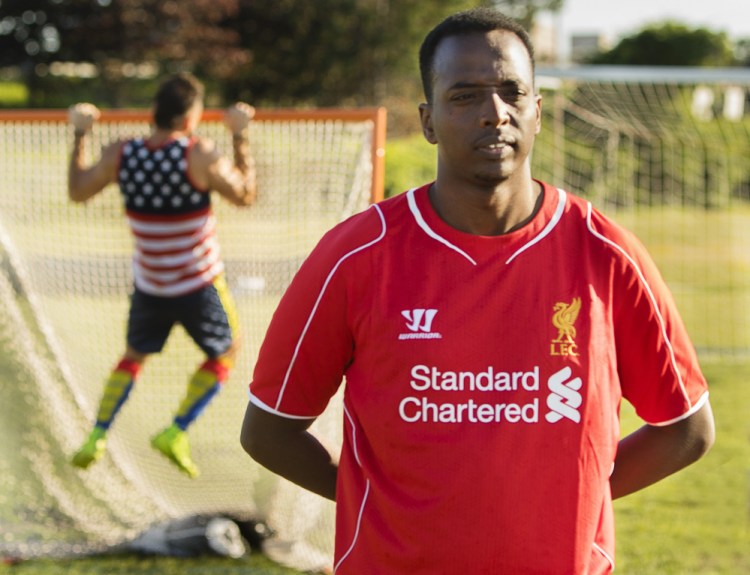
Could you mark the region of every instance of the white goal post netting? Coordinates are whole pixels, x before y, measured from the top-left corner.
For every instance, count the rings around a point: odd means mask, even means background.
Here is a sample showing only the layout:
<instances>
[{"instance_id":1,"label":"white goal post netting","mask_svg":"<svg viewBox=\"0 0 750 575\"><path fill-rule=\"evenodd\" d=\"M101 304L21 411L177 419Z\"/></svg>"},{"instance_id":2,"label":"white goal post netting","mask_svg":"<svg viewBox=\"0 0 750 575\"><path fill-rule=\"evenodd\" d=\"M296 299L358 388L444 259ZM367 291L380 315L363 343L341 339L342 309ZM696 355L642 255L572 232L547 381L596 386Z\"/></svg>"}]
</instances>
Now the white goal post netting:
<instances>
[{"instance_id":1,"label":"white goal post netting","mask_svg":"<svg viewBox=\"0 0 750 575\"><path fill-rule=\"evenodd\" d=\"M237 303L244 345L228 383L190 430L193 457L202 472L196 481L186 478L149 446L150 437L169 422L202 355L180 327L176 327L162 355L152 356L108 435L108 454L85 472L67 463L92 426L105 379L123 351L131 274L132 239L124 217L119 191L114 185L84 205L67 201L66 173L73 136L64 110L0 112L0 377L3 393L0 411L0 430L6 438L0 452L0 555L25 557L69 555L107 549L127 541L154 523L193 514L229 513L264 520L286 540L302 542L311 558L290 557L291 564L330 556L332 548L332 504L275 477L252 462L238 444L253 362L277 300L307 253L326 230L382 196L382 163L385 129L384 108L348 110L259 110L251 129L251 147L257 163L259 195L255 205L239 209L214 196L214 206L228 283ZM147 133L147 111L110 111L96 124L86 152L90 162L111 139ZM231 138L217 110L208 110L198 130L231 157ZM316 425L321 436L337 441L340 422L335 403Z\"/></svg>"},{"instance_id":2,"label":"white goal post netting","mask_svg":"<svg viewBox=\"0 0 750 575\"><path fill-rule=\"evenodd\" d=\"M598 208L635 232L650 250L673 293L700 357L724 360L750 358L750 140L750 68L720 68L583 66L566 68L537 68L537 86L543 96L542 130L535 143L532 172L537 176L589 199Z\"/></svg>"},{"instance_id":3,"label":"white goal post netting","mask_svg":"<svg viewBox=\"0 0 750 575\"><path fill-rule=\"evenodd\" d=\"M110 433L108 455L85 473L66 463L89 430L104 379L123 348L130 277L131 242L115 188L86 205L70 205L64 190L71 135L62 112L14 121L0 111L0 386L0 431L7 439L0 446L0 555L28 556L83 553L119 545L155 522L196 513L246 513L268 522L285 540L301 543L293 562L298 565L332 554L332 505L254 466L239 445L239 432L247 398L247 385L260 341L279 296L306 254L323 232L344 217L364 208L383 186L383 174L376 169L385 129L372 118L292 118L259 111L252 138L259 169L259 204L243 210L215 201L228 280L237 302L245 338L243 351L227 385L190 431L194 457L203 474L195 481L184 478L149 447L149 437L167 422L201 356L179 329L161 356L152 358ZM533 153L533 175L584 197L637 233L652 253L672 291L701 358L726 361L750 355L750 69L581 67L570 69L537 69L537 85L543 96L543 123ZM116 135L142 132L147 123L123 118L97 124L92 151ZM337 402L317 424L319 433L337 442L340 423ZM229 139L217 116L201 125L200 132L228 147Z\"/></svg>"}]
</instances>

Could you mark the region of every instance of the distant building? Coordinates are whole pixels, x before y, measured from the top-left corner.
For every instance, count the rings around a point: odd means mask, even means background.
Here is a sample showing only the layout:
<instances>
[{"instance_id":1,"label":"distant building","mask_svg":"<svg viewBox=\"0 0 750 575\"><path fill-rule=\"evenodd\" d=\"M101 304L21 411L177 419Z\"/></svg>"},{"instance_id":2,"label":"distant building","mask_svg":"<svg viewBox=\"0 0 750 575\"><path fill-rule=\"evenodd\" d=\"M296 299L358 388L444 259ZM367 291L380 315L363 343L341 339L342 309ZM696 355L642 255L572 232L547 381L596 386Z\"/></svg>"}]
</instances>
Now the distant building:
<instances>
[{"instance_id":1,"label":"distant building","mask_svg":"<svg viewBox=\"0 0 750 575\"><path fill-rule=\"evenodd\" d=\"M609 49L609 43L605 36L601 34L576 34L571 37L571 42L570 61L576 63L582 63L592 56L598 53Z\"/></svg>"},{"instance_id":2,"label":"distant building","mask_svg":"<svg viewBox=\"0 0 750 575\"><path fill-rule=\"evenodd\" d=\"M547 22L537 19L530 34L534 47L536 61L543 64L549 64L557 62L558 58L557 39L557 27L551 22Z\"/></svg>"}]
</instances>

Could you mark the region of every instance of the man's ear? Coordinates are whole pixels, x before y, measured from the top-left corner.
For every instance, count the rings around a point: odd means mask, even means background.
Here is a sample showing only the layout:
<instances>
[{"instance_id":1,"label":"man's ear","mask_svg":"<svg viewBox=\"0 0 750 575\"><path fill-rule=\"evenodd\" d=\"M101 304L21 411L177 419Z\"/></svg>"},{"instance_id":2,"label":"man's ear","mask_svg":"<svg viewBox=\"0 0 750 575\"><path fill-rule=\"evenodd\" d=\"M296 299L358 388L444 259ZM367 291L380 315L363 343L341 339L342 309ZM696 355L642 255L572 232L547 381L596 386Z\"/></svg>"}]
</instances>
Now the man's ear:
<instances>
[{"instance_id":1,"label":"man's ear","mask_svg":"<svg viewBox=\"0 0 750 575\"><path fill-rule=\"evenodd\" d=\"M180 124L180 130L183 131L189 131L191 127L191 118L189 113L185 113L180 119L179 126Z\"/></svg>"},{"instance_id":2,"label":"man's ear","mask_svg":"<svg viewBox=\"0 0 750 575\"><path fill-rule=\"evenodd\" d=\"M435 134L432 123L432 106L428 103L421 103L419 107L420 120L424 137L430 144L437 144L437 140Z\"/></svg>"}]
</instances>

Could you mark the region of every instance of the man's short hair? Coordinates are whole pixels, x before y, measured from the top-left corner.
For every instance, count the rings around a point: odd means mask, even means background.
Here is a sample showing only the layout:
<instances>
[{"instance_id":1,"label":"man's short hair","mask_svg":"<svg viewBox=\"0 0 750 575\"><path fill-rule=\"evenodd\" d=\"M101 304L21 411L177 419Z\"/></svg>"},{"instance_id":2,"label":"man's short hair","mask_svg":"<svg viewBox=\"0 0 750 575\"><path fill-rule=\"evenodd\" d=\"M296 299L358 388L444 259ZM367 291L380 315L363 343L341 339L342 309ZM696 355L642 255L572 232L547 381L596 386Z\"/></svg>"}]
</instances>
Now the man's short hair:
<instances>
[{"instance_id":1,"label":"man's short hair","mask_svg":"<svg viewBox=\"0 0 750 575\"><path fill-rule=\"evenodd\" d=\"M445 39L449 37L477 33L485 33L497 30L504 30L514 33L524 44L528 51L533 74L535 66L534 46L527 32L520 23L499 11L489 8L481 7L456 13L448 17L440 23L427 34L420 48L419 57L420 72L425 96L428 103L432 102L434 75L434 60L438 45Z\"/></svg>"},{"instance_id":2,"label":"man's short hair","mask_svg":"<svg viewBox=\"0 0 750 575\"><path fill-rule=\"evenodd\" d=\"M196 77L188 73L179 73L169 78L162 83L155 97L154 116L154 122L158 128L171 130L179 128L183 117L196 103L203 101L204 91L204 86Z\"/></svg>"}]
</instances>

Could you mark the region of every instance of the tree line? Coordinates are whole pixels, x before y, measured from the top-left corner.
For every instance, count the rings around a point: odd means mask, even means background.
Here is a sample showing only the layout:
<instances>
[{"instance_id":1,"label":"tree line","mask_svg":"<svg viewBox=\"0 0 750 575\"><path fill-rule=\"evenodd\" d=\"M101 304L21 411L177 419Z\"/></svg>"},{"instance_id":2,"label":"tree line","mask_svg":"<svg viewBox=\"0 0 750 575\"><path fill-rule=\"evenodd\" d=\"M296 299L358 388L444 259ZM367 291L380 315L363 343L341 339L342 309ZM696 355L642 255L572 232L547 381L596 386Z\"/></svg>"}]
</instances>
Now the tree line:
<instances>
[{"instance_id":1,"label":"tree line","mask_svg":"<svg viewBox=\"0 0 750 575\"><path fill-rule=\"evenodd\" d=\"M421 98L416 55L425 31L450 12L484 4L497 6L531 29L538 13L562 10L563 0L278 0L0 0L0 70L16 69L27 88L29 107L63 107L75 100L89 99L104 107L147 106L160 76L187 68L207 83L210 106L241 99L262 106L344 106L385 105L398 117L403 107L414 117L414 103ZM613 49L593 57L592 63L623 64L724 66L750 64L750 41L733 42L724 34L702 29L692 29L673 22L648 27L620 41ZM88 63L96 76L50 74L60 62Z\"/></svg>"},{"instance_id":2,"label":"tree line","mask_svg":"<svg viewBox=\"0 0 750 575\"><path fill-rule=\"evenodd\" d=\"M389 89L417 71L416 52L424 31L445 14L479 4L468 0L431 0L425 3L408 0L194 0L188 2L177 0L0 0L0 67L16 66L31 89L31 105L45 105L52 95L41 75L53 62L88 62L97 69L101 104L116 106L141 97L128 88L128 63L156 63L160 75L187 68L219 90L223 101L240 99L266 105L368 105L381 100Z\"/></svg>"}]
</instances>

